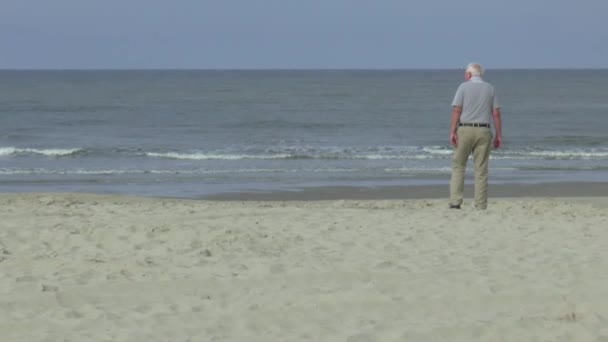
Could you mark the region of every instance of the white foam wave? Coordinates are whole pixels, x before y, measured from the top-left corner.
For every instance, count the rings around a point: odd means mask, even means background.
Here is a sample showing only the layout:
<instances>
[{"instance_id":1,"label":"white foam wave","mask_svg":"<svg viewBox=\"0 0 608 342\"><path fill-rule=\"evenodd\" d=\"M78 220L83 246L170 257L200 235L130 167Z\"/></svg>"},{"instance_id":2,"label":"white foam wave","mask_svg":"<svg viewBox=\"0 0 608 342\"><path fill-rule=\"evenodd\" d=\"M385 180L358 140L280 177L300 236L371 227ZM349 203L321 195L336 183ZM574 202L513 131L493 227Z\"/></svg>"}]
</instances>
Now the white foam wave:
<instances>
[{"instance_id":1,"label":"white foam wave","mask_svg":"<svg viewBox=\"0 0 608 342\"><path fill-rule=\"evenodd\" d=\"M608 152L592 151L532 151L534 152L529 152L529 154L536 157L551 158L561 159L574 158L604 158L608 157Z\"/></svg>"},{"instance_id":2,"label":"white foam wave","mask_svg":"<svg viewBox=\"0 0 608 342\"><path fill-rule=\"evenodd\" d=\"M218 169L176 170L152 170L130 169L47 169L40 168L30 169L14 169L4 168L0 170L0 175L90 175L94 176L129 175L155 174L162 175L194 175L217 174L265 173L351 173L371 171L381 171L372 169L358 168L313 168L291 169L267 168ZM432 168L392 168L380 169L384 172L389 173L413 173L428 172L448 172L452 170L448 167Z\"/></svg>"},{"instance_id":3,"label":"white foam wave","mask_svg":"<svg viewBox=\"0 0 608 342\"><path fill-rule=\"evenodd\" d=\"M443 159L446 157L442 155L439 156L437 155L417 154L410 155L356 155L345 159L353 159L376 160L416 160L437 159Z\"/></svg>"},{"instance_id":4,"label":"white foam wave","mask_svg":"<svg viewBox=\"0 0 608 342\"><path fill-rule=\"evenodd\" d=\"M608 158L608 151L588 150L573 150L559 151L545 150L529 151L508 150L504 151L500 151L492 154L491 159L512 159L535 160L541 159L558 160L567 160L590 159L604 159Z\"/></svg>"},{"instance_id":5,"label":"white foam wave","mask_svg":"<svg viewBox=\"0 0 608 342\"><path fill-rule=\"evenodd\" d=\"M452 149L445 148L441 147L437 147L433 146L435 147L426 147L422 148L422 151L429 154L433 155L437 155L446 156L452 155L453 151Z\"/></svg>"},{"instance_id":6,"label":"white foam wave","mask_svg":"<svg viewBox=\"0 0 608 342\"><path fill-rule=\"evenodd\" d=\"M268 169L238 169L230 170L226 169L214 170L151 170L129 169L88 169L43 169L39 168L33 169L6 169L0 169L0 175L85 175L118 175L141 174L208 174L231 173L271 172L295 172L300 170Z\"/></svg>"},{"instance_id":7,"label":"white foam wave","mask_svg":"<svg viewBox=\"0 0 608 342\"><path fill-rule=\"evenodd\" d=\"M269 160L292 159L345 159L378 160L400 160L423 159L434 159L443 158L447 155L443 153L437 155L423 154L361 154L339 153L310 153L306 154L302 153L296 154L285 153L273 154L262 154L258 155L252 154L219 154L191 153L192 154L170 152L168 153L157 153L149 152L144 154L149 157L160 158L184 160L243 160L250 159Z\"/></svg>"},{"instance_id":8,"label":"white foam wave","mask_svg":"<svg viewBox=\"0 0 608 342\"><path fill-rule=\"evenodd\" d=\"M288 154L264 155L246 155L240 154L236 155L228 154L216 154L194 153L188 154L171 152L167 153L157 153L149 152L145 154L146 156L160 158L178 159L187 160L232 160L255 159L286 159L292 157Z\"/></svg>"},{"instance_id":9,"label":"white foam wave","mask_svg":"<svg viewBox=\"0 0 608 342\"><path fill-rule=\"evenodd\" d=\"M37 154L52 157L68 156L83 150L79 148L63 149L42 149L26 148L4 147L0 147L0 156L7 156L21 154Z\"/></svg>"},{"instance_id":10,"label":"white foam wave","mask_svg":"<svg viewBox=\"0 0 608 342\"><path fill-rule=\"evenodd\" d=\"M452 171L453 170L449 167L426 168L417 168L404 167L400 168L388 168L384 169L385 172L390 173L448 173Z\"/></svg>"},{"instance_id":11,"label":"white foam wave","mask_svg":"<svg viewBox=\"0 0 608 342\"><path fill-rule=\"evenodd\" d=\"M416 160L449 159L453 153L453 149L439 146L416 147L405 146L401 147L381 148L354 148L350 149L338 148L295 148L271 150L260 152L243 151L243 153L217 152L150 152L136 153L136 155L157 158L194 161L217 160L235 161L242 160L286 160L290 159L297 160L303 159L350 160ZM545 150L539 149L502 149L495 151L491 154L491 159L531 160L540 159L553 160L608 159L608 149L600 149ZM38 155L46 157L56 157L73 156L85 150L80 148L52 149L23 148L9 147L0 147L0 156L32 155Z\"/></svg>"},{"instance_id":12,"label":"white foam wave","mask_svg":"<svg viewBox=\"0 0 608 342\"><path fill-rule=\"evenodd\" d=\"M0 175L66 175L108 175L117 174L140 173L145 173L145 171L140 171L134 172L131 170L78 170L80 169L72 170L53 170L36 168L34 169L0 169Z\"/></svg>"},{"instance_id":13,"label":"white foam wave","mask_svg":"<svg viewBox=\"0 0 608 342\"><path fill-rule=\"evenodd\" d=\"M183 174L189 175L206 174L252 173L283 173L306 172L357 172L361 169L318 168L320 169L282 169L260 168L231 169L191 170L151 170L129 169L101 169L97 170L77 169L44 169L40 168L30 169L13 169L5 168L0 170L0 175L111 175L156 174L178 175Z\"/></svg>"},{"instance_id":14,"label":"white foam wave","mask_svg":"<svg viewBox=\"0 0 608 342\"><path fill-rule=\"evenodd\" d=\"M13 147L0 147L0 156L6 156L14 154L16 149Z\"/></svg>"},{"instance_id":15,"label":"white foam wave","mask_svg":"<svg viewBox=\"0 0 608 342\"><path fill-rule=\"evenodd\" d=\"M518 159L522 160L557 159L561 160L580 159L608 159L608 151L604 150L567 150L563 151L541 150L518 150L500 150L494 151L491 155L490 159ZM417 160L440 159L450 159L454 152L452 149L437 147L425 147L420 149L411 151L401 151L396 153L378 154L354 154L334 155L334 159L356 159L379 160ZM311 156L311 158L319 158L323 159L323 155L318 156Z\"/></svg>"}]
</instances>

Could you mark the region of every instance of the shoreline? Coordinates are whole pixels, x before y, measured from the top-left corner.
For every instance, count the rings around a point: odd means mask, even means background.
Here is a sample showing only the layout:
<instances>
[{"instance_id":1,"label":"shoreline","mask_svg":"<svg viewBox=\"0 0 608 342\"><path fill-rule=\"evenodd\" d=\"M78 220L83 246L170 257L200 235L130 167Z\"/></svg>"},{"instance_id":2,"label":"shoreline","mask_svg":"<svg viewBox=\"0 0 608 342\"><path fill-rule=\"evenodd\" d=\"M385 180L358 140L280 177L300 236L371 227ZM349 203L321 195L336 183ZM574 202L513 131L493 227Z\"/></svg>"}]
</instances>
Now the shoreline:
<instances>
[{"instance_id":1,"label":"shoreline","mask_svg":"<svg viewBox=\"0 0 608 342\"><path fill-rule=\"evenodd\" d=\"M0 196L27 195L93 195L159 199L174 199L230 202L239 201L309 201L346 200L398 200L421 199L449 199L449 184L433 185L382 185L378 186L364 185L334 185L312 186L296 186L289 188L260 190L248 189L230 191L204 192L198 195L194 192L186 193L182 196L177 190L167 194L160 192L123 192L114 190L96 191L92 189L67 189L63 191L46 191L42 189L38 191L10 191L0 192ZM488 200L503 198L561 198L584 197L608 197L608 182L554 182L550 183L509 183L489 184ZM465 186L465 202L473 199L474 191L473 185L469 182Z\"/></svg>"},{"instance_id":2,"label":"shoreline","mask_svg":"<svg viewBox=\"0 0 608 342\"><path fill-rule=\"evenodd\" d=\"M388 200L411 199L449 199L449 185L392 186L367 187L359 186L325 186L296 188L292 190L262 191L249 191L215 194L202 197L199 199L214 201L311 201L334 200ZM558 198L567 197L608 197L608 182L566 182L568 183L510 184L489 184L489 199L496 198L519 198L530 197L541 198L554 197ZM472 199L474 191L473 184L466 184L465 189L465 202Z\"/></svg>"}]
</instances>

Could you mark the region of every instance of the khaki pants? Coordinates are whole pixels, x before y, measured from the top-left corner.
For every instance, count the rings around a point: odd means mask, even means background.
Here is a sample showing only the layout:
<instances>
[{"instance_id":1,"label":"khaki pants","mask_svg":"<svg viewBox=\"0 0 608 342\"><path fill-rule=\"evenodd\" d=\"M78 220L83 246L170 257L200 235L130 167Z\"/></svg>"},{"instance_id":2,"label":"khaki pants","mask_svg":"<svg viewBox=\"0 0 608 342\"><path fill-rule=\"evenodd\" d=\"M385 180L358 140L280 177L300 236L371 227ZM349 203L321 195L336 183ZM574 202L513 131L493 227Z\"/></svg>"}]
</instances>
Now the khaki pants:
<instances>
[{"instance_id":1,"label":"khaki pants","mask_svg":"<svg viewBox=\"0 0 608 342\"><path fill-rule=\"evenodd\" d=\"M475 166L475 207L479 209L487 209L488 165L492 142L492 134L490 128L476 127L459 127L457 132L458 136L458 143L453 156L452 176L450 186L450 205L462 205L464 194L464 175L468 158L472 153Z\"/></svg>"}]
</instances>

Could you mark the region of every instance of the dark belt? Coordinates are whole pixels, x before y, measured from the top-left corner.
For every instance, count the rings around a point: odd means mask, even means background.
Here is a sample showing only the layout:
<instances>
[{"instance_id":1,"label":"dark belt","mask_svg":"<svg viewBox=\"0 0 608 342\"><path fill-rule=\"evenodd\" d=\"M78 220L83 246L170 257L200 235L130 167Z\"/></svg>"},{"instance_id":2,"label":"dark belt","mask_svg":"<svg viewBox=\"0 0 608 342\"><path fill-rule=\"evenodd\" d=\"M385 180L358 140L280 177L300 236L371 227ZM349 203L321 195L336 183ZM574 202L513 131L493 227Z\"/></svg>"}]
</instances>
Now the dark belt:
<instances>
[{"instance_id":1,"label":"dark belt","mask_svg":"<svg viewBox=\"0 0 608 342\"><path fill-rule=\"evenodd\" d=\"M474 127L485 127L489 128L490 126L490 124L484 123L459 123L459 126Z\"/></svg>"}]
</instances>

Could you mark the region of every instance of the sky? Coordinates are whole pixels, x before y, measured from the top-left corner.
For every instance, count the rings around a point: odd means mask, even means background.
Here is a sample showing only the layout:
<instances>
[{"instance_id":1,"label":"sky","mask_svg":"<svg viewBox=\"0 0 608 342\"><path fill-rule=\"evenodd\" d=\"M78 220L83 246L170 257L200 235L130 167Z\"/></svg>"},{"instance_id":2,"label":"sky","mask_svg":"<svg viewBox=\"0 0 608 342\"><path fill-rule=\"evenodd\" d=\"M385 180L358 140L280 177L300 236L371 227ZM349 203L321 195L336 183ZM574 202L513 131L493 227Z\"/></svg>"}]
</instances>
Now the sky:
<instances>
[{"instance_id":1,"label":"sky","mask_svg":"<svg viewBox=\"0 0 608 342\"><path fill-rule=\"evenodd\" d=\"M7 69L336 69L402 69L458 68L474 61L490 68L608 68L608 0L297 0L0 0L0 69Z\"/></svg>"}]
</instances>

